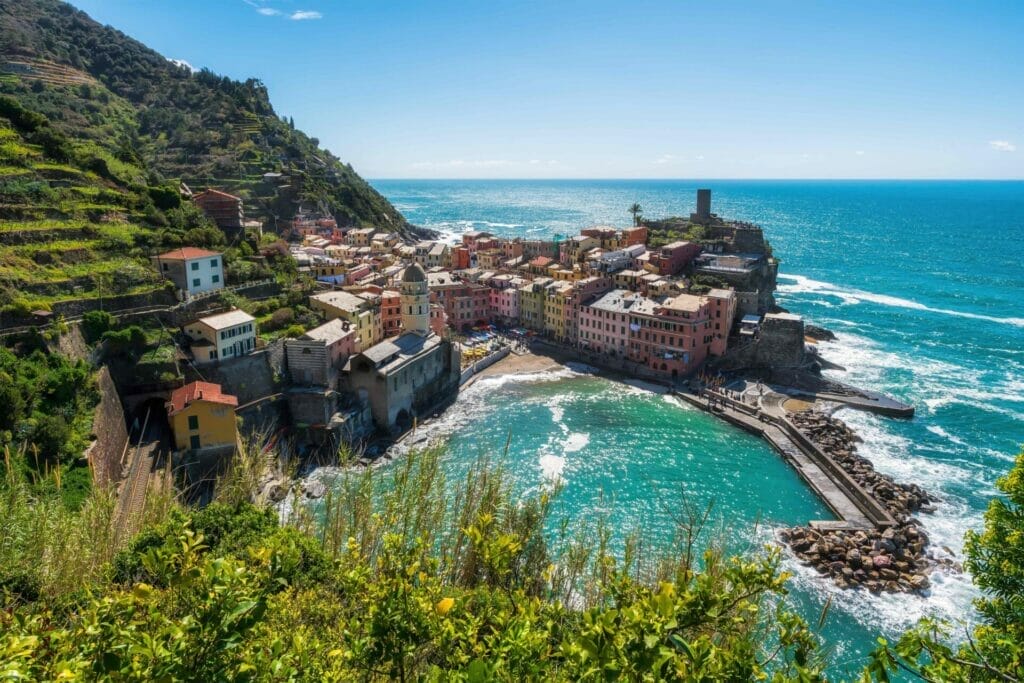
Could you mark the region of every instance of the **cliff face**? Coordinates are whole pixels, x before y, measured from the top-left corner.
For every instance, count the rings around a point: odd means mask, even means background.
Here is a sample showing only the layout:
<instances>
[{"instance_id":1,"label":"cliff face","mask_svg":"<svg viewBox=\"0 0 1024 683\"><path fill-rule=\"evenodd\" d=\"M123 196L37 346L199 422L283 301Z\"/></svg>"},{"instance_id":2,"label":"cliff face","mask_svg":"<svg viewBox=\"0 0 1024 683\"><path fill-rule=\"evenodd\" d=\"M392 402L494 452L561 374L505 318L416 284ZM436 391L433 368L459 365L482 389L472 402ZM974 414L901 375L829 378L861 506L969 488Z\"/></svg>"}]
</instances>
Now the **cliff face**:
<instances>
[{"instance_id":1,"label":"cliff face","mask_svg":"<svg viewBox=\"0 0 1024 683\"><path fill-rule=\"evenodd\" d=\"M46 116L56 130L79 142L90 142L162 179L183 180L195 189L213 185L244 197L248 214L268 220L291 217L300 205L332 213L341 224L371 225L400 233L411 228L399 212L350 167L276 114L264 86L258 80L234 81L205 70L195 73L110 27L100 25L84 13L58 0L0 0L0 93L13 96L25 107ZM282 174L267 180L263 174Z\"/></svg>"}]
</instances>

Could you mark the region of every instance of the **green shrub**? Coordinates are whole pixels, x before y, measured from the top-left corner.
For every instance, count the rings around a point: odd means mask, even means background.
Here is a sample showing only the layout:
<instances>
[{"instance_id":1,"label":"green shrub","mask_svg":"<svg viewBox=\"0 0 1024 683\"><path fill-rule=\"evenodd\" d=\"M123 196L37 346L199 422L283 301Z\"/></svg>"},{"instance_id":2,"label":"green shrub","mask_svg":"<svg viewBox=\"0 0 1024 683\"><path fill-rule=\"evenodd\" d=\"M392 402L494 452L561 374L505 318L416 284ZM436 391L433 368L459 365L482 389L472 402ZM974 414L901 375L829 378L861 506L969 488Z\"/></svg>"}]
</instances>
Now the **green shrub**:
<instances>
[{"instance_id":1,"label":"green shrub","mask_svg":"<svg viewBox=\"0 0 1024 683\"><path fill-rule=\"evenodd\" d=\"M82 322L82 329L85 337L88 342L93 343L100 339L104 333L114 328L116 324L116 320L113 315L105 311L96 310L87 312L83 315Z\"/></svg>"}]
</instances>

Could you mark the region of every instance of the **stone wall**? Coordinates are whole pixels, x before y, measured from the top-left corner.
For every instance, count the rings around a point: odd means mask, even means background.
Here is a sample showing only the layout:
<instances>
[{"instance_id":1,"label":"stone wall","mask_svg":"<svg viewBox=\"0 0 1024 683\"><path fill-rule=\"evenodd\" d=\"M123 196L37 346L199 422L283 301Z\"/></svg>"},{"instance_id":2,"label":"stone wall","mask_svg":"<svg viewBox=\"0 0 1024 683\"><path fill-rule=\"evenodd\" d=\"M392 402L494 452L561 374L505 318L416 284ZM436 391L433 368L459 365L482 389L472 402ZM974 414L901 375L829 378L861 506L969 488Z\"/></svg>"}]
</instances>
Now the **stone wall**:
<instances>
[{"instance_id":1,"label":"stone wall","mask_svg":"<svg viewBox=\"0 0 1024 683\"><path fill-rule=\"evenodd\" d=\"M100 394L100 401L95 410L93 422L93 433L96 439L86 453L92 467L95 484L100 487L112 486L120 479L121 469L121 458L128 440L126 422L118 392L108 370L104 365L98 373L97 384Z\"/></svg>"},{"instance_id":2,"label":"stone wall","mask_svg":"<svg viewBox=\"0 0 1024 683\"><path fill-rule=\"evenodd\" d=\"M237 396L240 405L280 392L281 369L283 354L282 343L276 342L264 349L248 355L219 362L215 364L193 367L187 364L183 366L187 383L195 380L212 382L220 384L226 392Z\"/></svg>"}]
</instances>

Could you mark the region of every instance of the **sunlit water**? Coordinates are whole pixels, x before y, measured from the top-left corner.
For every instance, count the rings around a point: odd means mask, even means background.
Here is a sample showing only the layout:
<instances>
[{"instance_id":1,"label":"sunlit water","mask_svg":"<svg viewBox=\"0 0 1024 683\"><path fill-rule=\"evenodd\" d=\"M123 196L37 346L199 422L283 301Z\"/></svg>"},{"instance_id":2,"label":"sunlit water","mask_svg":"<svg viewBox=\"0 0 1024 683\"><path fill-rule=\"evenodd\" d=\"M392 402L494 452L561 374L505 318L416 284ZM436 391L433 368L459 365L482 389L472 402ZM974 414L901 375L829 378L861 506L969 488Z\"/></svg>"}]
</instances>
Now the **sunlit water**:
<instances>
[{"instance_id":1,"label":"sunlit water","mask_svg":"<svg viewBox=\"0 0 1024 683\"><path fill-rule=\"evenodd\" d=\"M573 233L590 224L627 224L627 207L636 200L650 217L692 212L696 187L712 187L716 213L760 223L782 262L778 303L836 331L840 339L821 346L822 355L848 369L833 374L847 382L892 394L918 408L914 420L896 420L843 410L839 413L865 440L860 450L883 472L920 484L943 499L936 513L923 518L934 544L961 556L964 530L979 527L996 478L1008 469L1024 435L1024 182L483 181L380 181L373 183L413 222L455 236L469 229L540 238ZM559 513L578 520L604 515L620 529L642 528L645 544L667 544L684 499L699 505L715 501L714 530L739 550L770 541L773 528L830 517L828 512L772 450L758 440L657 393L567 369L554 373L485 379L472 386L432 431L450 438L446 466L456 476L482 453L498 454L511 433L508 466L523 494L556 479L564 484ZM792 601L813 622L829 597L833 602L822 634L835 652L834 675L845 675L860 666L878 634L892 637L926 613L954 619L972 618L971 600L976 594L967 576L935 575L930 597L882 596L839 590L791 560L785 566L794 573Z\"/></svg>"}]
</instances>

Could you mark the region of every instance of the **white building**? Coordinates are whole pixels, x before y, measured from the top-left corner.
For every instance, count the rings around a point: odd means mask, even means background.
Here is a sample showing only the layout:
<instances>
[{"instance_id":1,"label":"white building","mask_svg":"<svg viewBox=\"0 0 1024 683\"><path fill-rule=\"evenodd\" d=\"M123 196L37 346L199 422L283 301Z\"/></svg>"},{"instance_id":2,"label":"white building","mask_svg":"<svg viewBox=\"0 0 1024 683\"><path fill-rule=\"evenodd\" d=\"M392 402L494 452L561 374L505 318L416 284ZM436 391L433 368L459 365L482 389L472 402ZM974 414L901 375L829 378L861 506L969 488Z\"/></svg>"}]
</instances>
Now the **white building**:
<instances>
[{"instance_id":1,"label":"white building","mask_svg":"<svg viewBox=\"0 0 1024 683\"><path fill-rule=\"evenodd\" d=\"M224 285L223 258L221 253L194 247L182 247L151 258L152 262L161 274L175 283L180 292L187 298L203 292L222 289Z\"/></svg>"},{"instance_id":2,"label":"white building","mask_svg":"<svg viewBox=\"0 0 1024 683\"><path fill-rule=\"evenodd\" d=\"M242 356L253 352L256 347L256 322L254 317L238 308L230 311L201 318L185 325L185 332L193 340L191 344L193 354L197 363L208 363Z\"/></svg>"}]
</instances>

